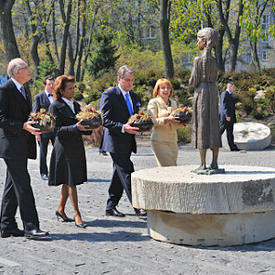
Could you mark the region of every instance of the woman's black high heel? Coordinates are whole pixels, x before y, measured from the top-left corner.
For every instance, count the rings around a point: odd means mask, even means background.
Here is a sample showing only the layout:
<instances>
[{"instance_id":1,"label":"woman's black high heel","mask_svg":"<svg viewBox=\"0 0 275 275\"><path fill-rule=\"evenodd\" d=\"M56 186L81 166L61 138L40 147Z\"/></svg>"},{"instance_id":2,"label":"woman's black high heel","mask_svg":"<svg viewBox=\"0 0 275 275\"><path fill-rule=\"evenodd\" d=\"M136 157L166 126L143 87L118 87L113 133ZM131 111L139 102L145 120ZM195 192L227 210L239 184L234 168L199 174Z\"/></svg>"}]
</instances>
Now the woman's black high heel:
<instances>
[{"instance_id":1,"label":"woman's black high heel","mask_svg":"<svg viewBox=\"0 0 275 275\"><path fill-rule=\"evenodd\" d=\"M87 227L87 224L84 223L78 224L75 222L75 226L79 228L82 228L83 229Z\"/></svg>"},{"instance_id":2,"label":"woman's black high heel","mask_svg":"<svg viewBox=\"0 0 275 275\"><path fill-rule=\"evenodd\" d=\"M55 213L58 221L61 219L62 222L73 222L74 220L75 219L67 218L64 219L61 214L57 211Z\"/></svg>"}]
</instances>

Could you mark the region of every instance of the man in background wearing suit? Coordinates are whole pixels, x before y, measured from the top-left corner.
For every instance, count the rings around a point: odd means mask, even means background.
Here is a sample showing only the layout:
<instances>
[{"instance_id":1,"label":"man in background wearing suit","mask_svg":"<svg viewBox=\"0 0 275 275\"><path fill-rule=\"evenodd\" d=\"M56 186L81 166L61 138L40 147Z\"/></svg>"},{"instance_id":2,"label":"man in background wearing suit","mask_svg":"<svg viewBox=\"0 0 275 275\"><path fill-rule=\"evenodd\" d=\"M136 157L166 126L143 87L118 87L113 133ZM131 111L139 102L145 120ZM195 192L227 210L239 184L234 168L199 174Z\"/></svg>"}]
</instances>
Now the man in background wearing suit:
<instances>
[{"instance_id":1,"label":"man in background wearing suit","mask_svg":"<svg viewBox=\"0 0 275 275\"><path fill-rule=\"evenodd\" d=\"M228 83L227 85L227 89L223 92L221 93L220 100L220 105L219 109L220 117L220 134L222 135L226 129L227 139L228 143L231 151L239 151L239 150L234 142L233 130L233 126L236 121L235 107L236 99L234 99L232 95L235 91L235 87L233 83Z\"/></svg>"},{"instance_id":2,"label":"man in background wearing suit","mask_svg":"<svg viewBox=\"0 0 275 275\"><path fill-rule=\"evenodd\" d=\"M138 134L138 127L132 127L128 122L129 117L133 114L138 112L140 104L138 97L131 89L133 86L135 74L133 69L125 65L119 68L117 75L118 86L115 87L103 92L101 99L100 106L104 121L104 135L101 149L104 151L109 152L113 161L113 173L108 192L109 192L109 197L107 202L106 213L107 216L111 216L124 217L124 214L117 210L116 206L117 206L124 190L131 204L132 203L131 186L131 173L134 172L134 167L130 158L133 151L136 154L136 147L135 134ZM138 217L139 216L143 216L147 214L139 209L134 209Z\"/></svg>"},{"instance_id":3,"label":"man in background wearing suit","mask_svg":"<svg viewBox=\"0 0 275 275\"><path fill-rule=\"evenodd\" d=\"M53 87L54 81L53 77L49 76L46 76L43 81L43 85L45 89L44 91L38 94L34 97L33 112L37 113L38 112L39 112L41 108L45 109L47 112L50 105L54 100L53 95ZM36 136L36 138L39 144L40 148L40 174L42 179L44 180L48 180L47 154L48 144L51 139L52 146L54 144L55 136L54 132L50 132L48 133L44 133L40 135Z\"/></svg>"},{"instance_id":4,"label":"man in background wearing suit","mask_svg":"<svg viewBox=\"0 0 275 275\"><path fill-rule=\"evenodd\" d=\"M12 236L18 237L24 235L29 238L40 239L48 235L48 232L40 231L38 216L32 189L30 183L30 178L27 167L27 158L36 159L36 145L34 135L40 134L39 129L32 127L32 121L27 121L31 110L31 95L29 90L24 87L24 84L31 79L31 71L27 64L21 58L17 58L10 61L8 65L7 71L10 78L4 85L0 86L0 158L3 158L7 168L6 177L2 200L1 210L0 225L1 237L4 238ZM17 206L19 206L20 214L23 223L24 231L18 229L15 217Z\"/></svg>"}]
</instances>

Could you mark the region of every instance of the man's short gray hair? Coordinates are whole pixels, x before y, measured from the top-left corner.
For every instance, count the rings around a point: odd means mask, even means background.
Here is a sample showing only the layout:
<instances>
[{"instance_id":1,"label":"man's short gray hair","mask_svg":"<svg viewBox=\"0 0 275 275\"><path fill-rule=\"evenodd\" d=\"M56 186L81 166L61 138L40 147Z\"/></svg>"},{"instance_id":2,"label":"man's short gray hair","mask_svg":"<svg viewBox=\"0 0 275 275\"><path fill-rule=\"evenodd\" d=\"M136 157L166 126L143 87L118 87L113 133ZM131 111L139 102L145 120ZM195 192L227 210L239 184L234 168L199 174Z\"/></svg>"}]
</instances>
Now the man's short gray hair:
<instances>
[{"instance_id":1,"label":"man's short gray hair","mask_svg":"<svg viewBox=\"0 0 275 275\"><path fill-rule=\"evenodd\" d=\"M119 78L123 79L126 73L128 73L132 75L135 75L135 73L134 69L126 65L121 66L118 70L117 74L119 77Z\"/></svg>"},{"instance_id":2,"label":"man's short gray hair","mask_svg":"<svg viewBox=\"0 0 275 275\"><path fill-rule=\"evenodd\" d=\"M9 63L7 69L7 73L9 77L13 77L15 73L15 71L20 69L21 67L22 69L22 62L26 63L25 62L23 59L19 58L14 58L16 59L12 59Z\"/></svg>"}]
</instances>

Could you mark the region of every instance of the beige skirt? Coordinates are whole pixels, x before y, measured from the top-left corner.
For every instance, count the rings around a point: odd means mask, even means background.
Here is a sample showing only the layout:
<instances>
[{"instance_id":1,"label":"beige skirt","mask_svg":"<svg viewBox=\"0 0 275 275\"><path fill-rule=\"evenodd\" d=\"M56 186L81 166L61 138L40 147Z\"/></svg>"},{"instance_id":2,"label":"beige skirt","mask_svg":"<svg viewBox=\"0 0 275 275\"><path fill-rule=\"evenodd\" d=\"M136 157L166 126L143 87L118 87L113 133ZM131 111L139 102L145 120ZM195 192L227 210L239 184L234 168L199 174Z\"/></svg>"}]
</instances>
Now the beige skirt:
<instances>
[{"instance_id":1,"label":"beige skirt","mask_svg":"<svg viewBox=\"0 0 275 275\"><path fill-rule=\"evenodd\" d=\"M158 166L177 166L178 147L177 143L169 143L152 141L151 143L152 145L152 149L154 153Z\"/></svg>"}]
</instances>

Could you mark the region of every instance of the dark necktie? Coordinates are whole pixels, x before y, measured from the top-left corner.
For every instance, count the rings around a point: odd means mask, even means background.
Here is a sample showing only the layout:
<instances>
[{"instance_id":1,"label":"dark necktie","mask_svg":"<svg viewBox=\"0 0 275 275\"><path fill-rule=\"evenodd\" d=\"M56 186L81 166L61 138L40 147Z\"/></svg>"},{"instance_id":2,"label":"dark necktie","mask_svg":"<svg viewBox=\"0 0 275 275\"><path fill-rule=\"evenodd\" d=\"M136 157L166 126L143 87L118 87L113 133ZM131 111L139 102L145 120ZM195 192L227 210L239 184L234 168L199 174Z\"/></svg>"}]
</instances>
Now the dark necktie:
<instances>
[{"instance_id":1,"label":"dark necktie","mask_svg":"<svg viewBox=\"0 0 275 275\"><path fill-rule=\"evenodd\" d=\"M130 116L134 115L133 114L133 109L131 103L129 99L129 95L127 92L125 95L126 102Z\"/></svg>"},{"instance_id":2,"label":"dark necktie","mask_svg":"<svg viewBox=\"0 0 275 275\"><path fill-rule=\"evenodd\" d=\"M26 100L26 93L23 85L22 87L21 85L20 92L24 97Z\"/></svg>"},{"instance_id":3,"label":"dark necktie","mask_svg":"<svg viewBox=\"0 0 275 275\"><path fill-rule=\"evenodd\" d=\"M48 97L52 97L53 95L49 93L48 92Z\"/></svg>"}]
</instances>

